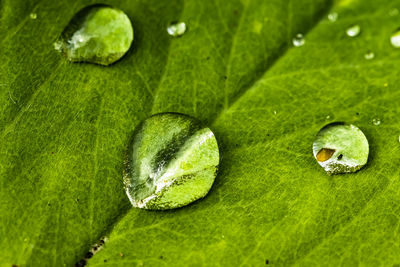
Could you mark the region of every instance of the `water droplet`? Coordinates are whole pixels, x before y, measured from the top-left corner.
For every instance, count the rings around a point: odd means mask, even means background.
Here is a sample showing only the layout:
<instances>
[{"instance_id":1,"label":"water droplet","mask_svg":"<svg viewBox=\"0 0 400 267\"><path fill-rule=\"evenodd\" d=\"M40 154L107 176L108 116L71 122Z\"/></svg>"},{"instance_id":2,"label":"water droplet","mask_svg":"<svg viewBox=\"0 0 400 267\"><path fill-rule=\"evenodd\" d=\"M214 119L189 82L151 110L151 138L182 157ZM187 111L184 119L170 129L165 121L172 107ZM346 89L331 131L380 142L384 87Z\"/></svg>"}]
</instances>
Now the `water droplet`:
<instances>
[{"instance_id":1,"label":"water droplet","mask_svg":"<svg viewBox=\"0 0 400 267\"><path fill-rule=\"evenodd\" d=\"M183 35L186 31L186 26L185 22L172 22L167 28L167 30L168 34L174 37L178 37Z\"/></svg>"},{"instance_id":2,"label":"water droplet","mask_svg":"<svg viewBox=\"0 0 400 267\"><path fill-rule=\"evenodd\" d=\"M396 8L394 8L390 10L389 13L390 16L397 16L399 14L399 10Z\"/></svg>"},{"instance_id":3,"label":"water droplet","mask_svg":"<svg viewBox=\"0 0 400 267\"><path fill-rule=\"evenodd\" d=\"M184 206L206 195L214 182L219 161L219 152L216 139L212 131L193 118L186 115L174 113L162 113L151 116L138 126L134 134L127 154L128 162L125 169L124 177L127 195L134 207L156 210L172 209Z\"/></svg>"},{"instance_id":4,"label":"water droplet","mask_svg":"<svg viewBox=\"0 0 400 267\"><path fill-rule=\"evenodd\" d=\"M304 45L305 43L305 39L303 35L304 34L298 33L292 40L292 42L295 47L299 47Z\"/></svg>"},{"instance_id":5,"label":"water droplet","mask_svg":"<svg viewBox=\"0 0 400 267\"><path fill-rule=\"evenodd\" d=\"M355 172L362 168L367 163L369 151L369 146L368 141L362 131L354 125L342 123L331 123L322 128L317 135L313 145L313 154L317 161L325 170L330 175L335 174Z\"/></svg>"},{"instance_id":6,"label":"water droplet","mask_svg":"<svg viewBox=\"0 0 400 267\"><path fill-rule=\"evenodd\" d=\"M391 44L396 48L400 48L400 29L398 29L392 34L391 39Z\"/></svg>"},{"instance_id":7,"label":"water droplet","mask_svg":"<svg viewBox=\"0 0 400 267\"><path fill-rule=\"evenodd\" d=\"M133 29L130 21L126 14L122 11L113 7L101 4L96 4L84 8L75 15L70 22L54 45L55 49L59 51L69 60L73 62L87 62L105 65L113 63L122 57L130 48L133 38Z\"/></svg>"},{"instance_id":8,"label":"water droplet","mask_svg":"<svg viewBox=\"0 0 400 267\"><path fill-rule=\"evenodd\" d=\"M359 25L356 24L351 26L346 30L346 34L350 37L355 37L359 35L361 31L361 29Z\"/></svg>"},{"instance_id":9,"label":"water droplet","mask_svg":"<svg viewBox=\"0 0 400 267\"><path fill-rule=\"evenodd\" d=\"M366 60L370 60L374 58L375 56L375 54L371 51L367 51L364 56L364 57Z\"/></svg>"},{"instance_id":10,"label":"water droplet","mask_svg":"<svg viewBox=\"0 0 400 267\"><path fill-rule=\"evenodd\" d=\"M381 124L381 120L378 118L374 118L372 121L372 123L376 126L380 125Z\"/></svg>"},{"instance_id":11,"label":"water droplet","mask_svg":"<svg viewBox=\"0 0 400 267\"><path fill-rule=\"evenodd\" d=\"M31 13L30 16L30 18L34 20L37 19L37 14L35 13Z\"/></svg>"},{"instance_id":12,"label":"water droplet","mask_svg":"<svg viewBox=\"0 0 400 267\"><path fill-rule=\"evenodd\" d=\"M328 120L332 117L329 115L328 115L326 116L326 120Z\"/></svg>"},{"instance_id":13,"label":"water droplet","mask_svg":"<svg viewBox=\"0 0 400 267\"><path fill-rule=\"evenodd\" d=\"M277 111L275 109L273 112L274 115L277 115Z\"/></svg>"},{"instance_id":14,"label":"water droplet","mask_svg":"<svg viewBox=\"0 0 400 267\"><path fill-rule=\"evenodd\" d=\"M333 13L329 13L327 17L330 22L336 22L338 17L338 13L336 12L331 12Z\"/></svg>"}]
</instances>

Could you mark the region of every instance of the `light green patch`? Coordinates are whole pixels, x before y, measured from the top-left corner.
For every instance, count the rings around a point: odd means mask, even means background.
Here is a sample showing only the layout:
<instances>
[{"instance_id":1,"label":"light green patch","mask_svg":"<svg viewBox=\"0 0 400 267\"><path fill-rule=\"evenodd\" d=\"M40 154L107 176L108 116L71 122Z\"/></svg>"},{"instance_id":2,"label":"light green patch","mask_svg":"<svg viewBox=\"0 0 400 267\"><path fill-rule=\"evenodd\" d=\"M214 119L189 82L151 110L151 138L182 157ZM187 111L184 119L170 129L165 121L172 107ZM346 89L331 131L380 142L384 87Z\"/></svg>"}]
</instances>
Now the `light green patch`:
<instances>
[{"instance_id":1,"label":"light green patch","mask_svg":"<svg viewBox=\"0 0 400 267\"><path fill-rule=\"evenodd\" d=\"M253 22L253 27L252 29L254 33L260 34L262 29L263 25L260 21L257 20Z\"/></svg>"},{"instance_id":2,"label":"light green patch","mask_svg":"<svg viewBox=\"0 0 400 267\"><path fill-rule=\"evenodd\" d=\"M361 130L354 125L341 123L332 123L321 129L316 138L313 145L313 150L314 156L319 164L323 167L328 174L335 174L355 172L363 167L367 163L369 151L369 145L365 136Z\"/></svg>"},{"instance_id":3,"label":"light green patch","mask_svg":"<svg viewBox=\"0 0 400 267\"><path fill-rule=\"evenodd\" d=\"M54 45L56 49L60 51L69 61L76 62L85 62L96 63L102 65L109 65L120 59L129 49L133 40L133 29L130 20L124 12L118 9L104 5L93 5L83 9L76 14L65 29L60 38Z\"/></svg>"}]
</instances>

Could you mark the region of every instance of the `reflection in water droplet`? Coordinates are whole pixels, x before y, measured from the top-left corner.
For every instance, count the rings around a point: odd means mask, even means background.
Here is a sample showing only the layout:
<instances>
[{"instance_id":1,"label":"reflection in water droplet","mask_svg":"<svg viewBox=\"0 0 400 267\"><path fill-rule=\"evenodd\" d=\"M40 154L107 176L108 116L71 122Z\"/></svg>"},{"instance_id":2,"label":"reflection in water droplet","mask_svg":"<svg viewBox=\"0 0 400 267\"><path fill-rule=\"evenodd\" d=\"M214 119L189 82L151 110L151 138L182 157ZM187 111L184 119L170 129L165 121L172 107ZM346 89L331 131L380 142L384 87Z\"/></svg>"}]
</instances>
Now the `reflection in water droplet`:
<instances>
[{"instance_id":1,"label":"reflection in water droplet","mask_svg":"<svg viewBox=\"0 0 400 267\"><path fill-rule=\"evenodd\" d=\"M95 63L103 65L108 65L120 59L129 49L133 39L133 29L130 21L126 14L120 10L103 4L96 4L85 8L78 12L72 19L59 38L54 45L55 49L61 52L69 60L73 62L86 62Z\"/></svg>"},{"instance_id":2,"label":"reflection in water droplet","mask_svg":"<svg viewBox=\"0 0 400 267\"><path fill-rule=\"evenodd\" d=\"M398 29L392 34L391 39L391 44L396 48L400 48L400 29Z\"/></svg>"},{"instance_id":3,"label":"reflection in water droplet","mask_svg":"<svg viewBox=\"0 0 400 267\"><path fill-rule=\"evenodd\" d=\"M292 40L292 42L295 47L299 47L304 45L305 43L305 39L303 35L304 34L298 33Z\"/></svg>"},{"instance_id":4,"label":"reflection in water droplet","mask_svg":"<svg viewBox=\"0 0 400 267\"><path fill-rule=\"evenodd\" d=\"M359 35L361 31L361 29L359 25L356 24L351 26L346 30L346 34L350 37L355 37Z\"/></svg>"},{"instance_id":5,"label":"reflection in water droplet","mask_svg":"<svg viewBox=\"0 0 400 267\"><path fill-rule=\"evenodd\" d=\"M372 123L376 126L380 125L381 124L381 120L378 118L374 118L372 121Z\"/></svg>"},{"instance_id":6,"label":"reflection in water droplet","mask_svg":"<svg viewBox=\"0 0 400 267\"><path fill-rule=\"evenodd\" d=\"M389 13L390 16L397 16L399 14L399 10L396 8L394 8L390 10Z\"/></svg>"},{"instance_id":7,"label":"reflection in water droplet","mask_svg":"<svg viewBox=\"0 0 400 267\"><path fill-rule=\"evenodd\" d=\"M372 51L368 51L364 56L365 59L370 60L374 58L375 56L375 55Z\"/></svg>"},{"instance_id":8,"label":"reflection in water droplet","mask_svg":"<svg viewBox=\"0 0 400 267\"><path fill-rule=\"evenodd\" d=\"M37 14L35 13L31 13L30 16L31 19L37 19Z\"/></svg>"},{"instance_id":9,"label":"reflection in water droplet","mask_svg":"<svg viewBox=\"0 0 400 267\"><path fill-rule=\"evenodd\" d=\"M329 13L327 17L330 22L336 22L336 21L338 17L338 13L336 12L331 12L333 13Z\"/></svg>"},{"instance_id":10,"label":"reflection in water droplet","mask_svg":"<svg viewBox=\"0 0 400 267\"><path fill-rule=\"evenodd\" d=\"M317 135L313 145L313 154L317 161L325 170L329 174L335 174L355 172L363 167L367 163L369 151L369 145L365 136L361 130L354 125L342 123L331 123L322 128Z\"/></svg>"},{"instance_id":11,"label":"reflection in water droplet","mask_svg":"<svg viewBox=\"0 0 400 267\"><path fill-rule=\"evenodd\" d=\"M178 37L183 35L186 31L186 24L183 22L172 22L167 28L167 30L168 34L174 37Z\"/></svg>"},{"instance_id":12,"label":"reflection in water droplet","mask_svg":"<svg viewBox=\"0 0 400 267\"><path fill-rule=\"evenodd\" d=\"M172 209L184 206L206 195L214 182L219 161L219 152L216 139L212 131L193 118L185 115L174 113L161 113L150 117L137 127L133 136L127 155L128 159L124 175L124 181L129 199L134 207L156 210Z\"/></svg>"}]
</instances>

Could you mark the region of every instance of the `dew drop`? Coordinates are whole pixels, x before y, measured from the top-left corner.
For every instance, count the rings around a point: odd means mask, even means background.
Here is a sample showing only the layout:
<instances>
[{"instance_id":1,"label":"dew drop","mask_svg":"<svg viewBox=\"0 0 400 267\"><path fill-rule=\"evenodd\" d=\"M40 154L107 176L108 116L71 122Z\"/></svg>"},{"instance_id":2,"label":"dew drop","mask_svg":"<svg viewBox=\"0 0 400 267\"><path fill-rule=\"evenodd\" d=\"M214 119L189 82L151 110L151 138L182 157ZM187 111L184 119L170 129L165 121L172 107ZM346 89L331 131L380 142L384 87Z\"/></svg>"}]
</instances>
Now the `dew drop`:
<instances>
[{"instance_id":1,"label":"dew drop","mask_svg":"<svg viewBox=\"0 0 400 267\"><path fill-rule=\"evenodd\" d=\"M124 176L126 192L133 206L140 208L155 210L163 210L181 207L205 196L210 189L214 181L219 163L219 152L216 139L212 131L197 120L186 115L175 113L160 113L152 116L145 120L136 128L127 152L127 162Z\"/></svg>"},{"instance_id":2,"label":"dew drop","mask_svg":"<svg viewBox=\"0 0 400 267\"><path fill-rule=\"evenodd\" d=\"M330 22L336 22L338 18L338 13L336 12L331 12L333 13L329 13L327 17Z\"/></svg>"},{"instance_id":3,"label":"dew drop","mask_svg":"<svg viewBox=\"0 0 400 267\"><path fill-rule=\"evenodd\" d=\"M62 53L69 61L76 62L88 62L103 65L109 65L120 59L129 49L133 40L133 30L131 22L124 12L116 8L107 5L99 4L95 4L84 8L75 15L64 30L59 39L54 44L54 48Z\"/></svg>"},{"instance_id":4,"label":"dew drop","mask_svg":"<svg viewBox=\"0 0 400 267\"><path fill-rule=\"evenodd\" d=\"M399 14L399 10L396 8L394 8L390 10L389 13L390 16L397 16Z\"/></svg>"},{"instance_id":5,"label":"dew drop","mask_svg":"<svg viewBox=\"0 0 400 267\"><path fill-rule=\"evenodd\" d=\"M357 127L353 125L344 123L331 123L322 128L317 135L313 145L313 153L316 160L325 170L330 175L335 174L356 172L360 169L367 163L369 151L369 146L368 141L362 131Z\"/></svg>"},{"instance_id":6,"label":"dew drop","mask_svg":"<svg viewBox=\"0 0 400 267\"><path fill-rule=\"evenodd\" d=\"M346 34L350 37L355 37L359 35L361 31L360 25L356 24L351 26L346 30Z\"/></svg>"},{"instance_id":7,"label":"dew drop","mask_svg":"<svg viewBox=\"0 0 400 267\"><path fill-rule=\"evenodd\" d=\"M178 37L183 35L186 31L186 26L185 22L172 22L167 28L167 30L168 34L174 37Z\"/></svg>"},{"instance_id":8,"label":"dew drop","mask_svg":"<svg viewBox=\"0 0 400 267\"><path fill-rule=\"evenodd\" d=\"M400 29L398 29L392 34L391 38L391 42L392 46L396 48L400 48Z\"/></svg>"},{"instance_id":9,"label":"dew drop","mask_svg":"<svg viewBox=\"0 0 400 267\"><path fill-rule=\"evenodd\" d=\"M374 118L372 121L372 122L375 126L379 126L381 124L381 120L378 118Z\"/></svg>"},{"instance_id":10,"label":"dew drop","mask_svg":"<svg viewBox=\"0 0 400 267\"><path fill-rule=\"evenodd\" d=\"M303 35L304 34L298 33L292 40L292 42L295 47L299 47L304 45L305 43L305 39Z\"/></svg>"},{"instance_id":11,"label":"dew drop","mask_svg":"<svg viewBox=\"0 0 400 267\"><path fill-rule=\"evenodd\" d=\"M368 51L364 54L364 58L367 60L370 60L374 58L375 56L375 55L372 51Z\"/></svg>"},{"instance_id":12,"label":"dew drop","mask_svg":"<svg viewBox=\"0 0 400 267\"><path fill-rule=\"evenodd\" d=\"M30 18L34 20L37 19L37 14L35 13L31 13L30 16Z\"/></svg>"}]
</instances>

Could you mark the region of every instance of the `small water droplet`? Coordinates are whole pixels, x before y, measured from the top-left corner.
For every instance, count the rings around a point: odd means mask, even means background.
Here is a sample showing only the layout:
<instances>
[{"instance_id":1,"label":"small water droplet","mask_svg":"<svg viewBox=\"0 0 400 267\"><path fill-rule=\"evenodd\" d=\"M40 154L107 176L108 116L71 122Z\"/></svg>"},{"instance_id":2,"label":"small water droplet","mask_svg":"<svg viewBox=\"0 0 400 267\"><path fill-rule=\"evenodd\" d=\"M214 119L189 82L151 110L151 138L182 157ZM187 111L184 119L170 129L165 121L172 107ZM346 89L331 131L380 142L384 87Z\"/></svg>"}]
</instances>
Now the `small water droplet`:
<instances>
[{"instance_id":1,"label":"small water droplet","mask_svg":"<svg viewBox=\"0 0 400 267\"><path fill-rule=\"evenodd\" d=\"M375 54L371 51L367 51L364 56L364 57L366 60L370 60L374 58L375 56Z\"/></svg>"},{"instance_id":2,"label":"small water droplet","mask_svg":"<svg viewBox=\"0 0 400 267\"><path fill-rule=\"evenodd\" d=\"M329 120L331 118L330 115L327 115L326 118L326 120Z\"/></svg>"},{"instance_id":3,"label":"small water droplet","mask_svg":"<svg viewBox=\"0 0 400 267\"><path fill-rule=\"evenodd\" d=\"M355 25L351 25L346 31L346 34L350 37L355 37L359 35L361 31L361 29L359 25L357 24L353 24Z\"/></svg>"},{"instance_id":4,"label":"small water droplet","mask_svg":"<svg viewBox=\"0 0 400 267\"><path fill-rule=\"evenodd\" d=\"M399 14L399 10L396 8L394 8L390 10L389 13L390 16L397 16Z\"/></svg>"},{"instance_id":5,"label":"small water droplet","mask_svg":"<svg viewBox=\"0 0 400 267\"><path fill-rule=\"evenodd\" d=\"M54 48L62 53L69 61L76 62L88 62L103 65L108 65L120 59L129 49L133 40L133 30L131 22L125 13L120 10L107 5L100 4L96 4L84 8L75 15L64 30L60 37L54 44Z\"/></svg>"},{"instance_id":6,"label":"small water droplet","mask_svg":"<svg viewBox=\"0 0 400 267\"><path fill-rule=\"evenodd\" d=\"M400 143L400 136L399 134L398 140Z\"/></svg>"},{"instance_id":7,"label":"small water droplet","mask_svg":"<svg viewBox=\"0 0 400 267\"><path fill-rule=\"evenodd\" d=\"M391 42L392 46L396 48L400 48L400 29L398 29L392 34L391 38Z\"/></svg>"},{"instance_id":8,"label":"small water droplet","mask_svg":"<svg viewBox=\"0 0 400 267\"><path fill-rule=\"evenodd\" d=\"M331 123L322 128L317 135L313 145L313 153L316 160L325 170L330 175L335 174L355 172L362 168L367 163L369 151L369 146L368 141L362 131L354 125L342 123Z\"/></svg>"},{"instance_id":9,"label":"small water droplet","mask_svg":"<svg viewBox=\"0 0 400 267\"><path fill-rule=\"evenodd\" d=\"M374 118L372 121L372 123L376 126L380 125L381 124L381 120L378 118Z\"/></svg>"},{"instance_id":10,"label":"small water droplet","mask_svg":"<svg viewBox=\"0 0 400 267\"><path fill-rule=\"evenodd\" d=\"M163 210L181 207L205 196L213 184L219 162L219 153L217 141L212 131L201 124L198 120L183 114L173 113L162 113L151 116L138 126L132 138L132 142L128 149L128 163L125 168L126 192L133 206L140 208L156 210Z\"/></svg>"},{"instance_id":11,"label":"small water droplet","mask_svg":"<svg viewBox=\"0 0 400 267\"><path fill-rule=\"evenodd\" d=\"M277 111L275 109L273 112L274 115L277 115Z\"/></svg>"},{"instance_id":12,"label":"small water droplet","mask_svg":"<svg viewBox=\"0 0 400 267\"><path fill-rule=\"evenodd\" d=\"M31 13L30 16L30 18L34 20L37 19L37 14L35 13Z\"/></svg>"},{"instance_id":13,"label":"small water droplet","mask_svg":"<svg viewBox=\"0 0 400 267\"><path fill-rule=\"evenodd\" d=\"M183 35L186 31L186 23L184 22L172 22L167 28L167 30L168 34L174 37L178 37Z\"/></svg>"},{"instance_id":14,"label":"small water droplet","mask_svg":"<svg viewBox=\"0 0 400 267\"><path fill-rule=\"evenodd\" d=\"M329 13L327 17L330 22L336 22L338 17L338 13L336 12L333 12Z\"/></svg>"},{"instance_id":15,"label":"small water droplet","mask_svg":"<svg viewBox=\"0 0 400 267\"><path fill-rule=\"evenodd\" d=\"M292 40L292 42L295 47L299 47L304 45L305 43L305 39L303 35L304 34L298 33Z\"/></svg>"}]
</instances>

